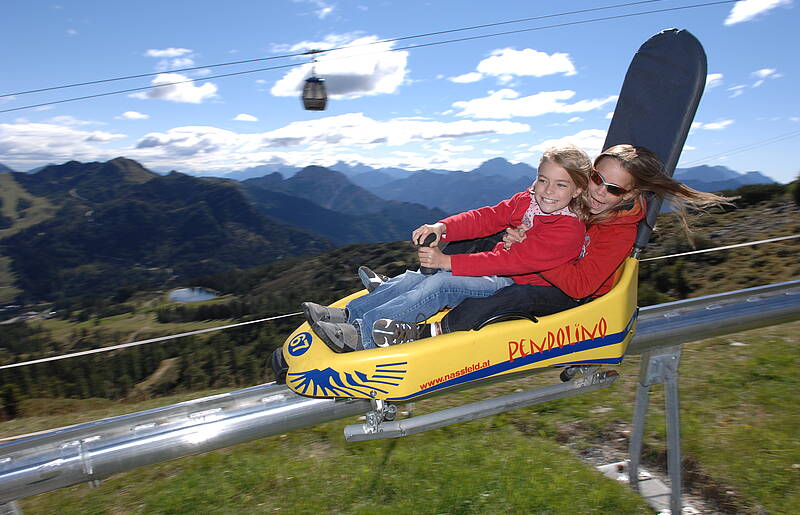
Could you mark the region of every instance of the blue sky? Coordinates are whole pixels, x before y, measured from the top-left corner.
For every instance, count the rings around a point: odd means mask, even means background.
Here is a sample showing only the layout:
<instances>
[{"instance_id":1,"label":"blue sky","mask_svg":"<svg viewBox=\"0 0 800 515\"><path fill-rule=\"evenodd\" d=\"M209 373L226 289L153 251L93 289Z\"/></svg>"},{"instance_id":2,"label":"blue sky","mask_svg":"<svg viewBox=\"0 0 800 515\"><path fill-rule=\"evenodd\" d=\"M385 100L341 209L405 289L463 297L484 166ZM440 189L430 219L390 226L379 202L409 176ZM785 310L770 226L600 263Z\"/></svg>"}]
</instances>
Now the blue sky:
<instances>
[{"instance_id":1,"label":"blue sky","mask_svg":"<svg viewBox=\"0 0 800 515\"><path fill-rule=\"evenodd\" d=\"M796 150L800 136L799 10L795 0L749 0L661 13L632 14L704 3L700 0L665 0L395 42L381 40L626 3L622 0L542 2L498 0L492 2L383 0L141 1L136 2L5 0L0 38L0 94L137 74L156 75L110 83L0 98L0 111L135 87L141 91L0 113L0 162L19 171L70 160L103 161L119 156L134 158L152 170L217 175L261 164L330 165L338 161L413 169L438 168L469 171L493 156L536 165L542 150L555 142L571 141L593 154L599 152L627 66L640 43L666 27L686 28L702 42L708 56L708 84L679 166L724 165L741 172L758 170L783 183L795 179L800 171ZM226 67L209 67L218 63L278 56L334 47L346 47L320 55L315 71L326 79L332 96L325 112L302 111L297 91L310 68L308 57L283 58ZM409 49L401 47L538 27L542 29ZM214 75L279 66L283 68L220 78ZM154 90L151 85L176 81L190 81ZM173 69L193 67L197 70L169 73ZM624 14L613 20L590 21Z\"/></svg>"}]
</instances>

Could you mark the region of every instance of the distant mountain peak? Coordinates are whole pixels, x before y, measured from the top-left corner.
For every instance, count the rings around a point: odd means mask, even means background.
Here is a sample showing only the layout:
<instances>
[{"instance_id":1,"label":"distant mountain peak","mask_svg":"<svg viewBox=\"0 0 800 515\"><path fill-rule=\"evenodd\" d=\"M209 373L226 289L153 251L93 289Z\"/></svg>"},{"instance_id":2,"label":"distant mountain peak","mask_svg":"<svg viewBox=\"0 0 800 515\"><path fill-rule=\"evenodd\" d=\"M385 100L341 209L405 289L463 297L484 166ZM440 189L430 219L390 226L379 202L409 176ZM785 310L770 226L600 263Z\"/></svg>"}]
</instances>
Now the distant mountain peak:
<instances>
[{"instance_id":1,"label":"distant mountain peak","mask_svg":"<svg viewBox=\"0 0 800 515\"><path fill-rule=\"evenodd\" d=\"M517 178L523 177L532 178L536 173L536 169L528 164L522 163L513 164L502 157L495 157L484 162L477 168L471 172L474 173L487 176L494 175Z\"/></svg>"},{"instance_id":2,"label":"distant mountain peak","mask_svg":"<svg viewBox=\"0 0 800 515\"><path fill-rule=\"evenodd\" d=\"M0 164L0 173L6 172L10 173L14 172L14 170L1 163Z\"/></svg>"}]
</instances>

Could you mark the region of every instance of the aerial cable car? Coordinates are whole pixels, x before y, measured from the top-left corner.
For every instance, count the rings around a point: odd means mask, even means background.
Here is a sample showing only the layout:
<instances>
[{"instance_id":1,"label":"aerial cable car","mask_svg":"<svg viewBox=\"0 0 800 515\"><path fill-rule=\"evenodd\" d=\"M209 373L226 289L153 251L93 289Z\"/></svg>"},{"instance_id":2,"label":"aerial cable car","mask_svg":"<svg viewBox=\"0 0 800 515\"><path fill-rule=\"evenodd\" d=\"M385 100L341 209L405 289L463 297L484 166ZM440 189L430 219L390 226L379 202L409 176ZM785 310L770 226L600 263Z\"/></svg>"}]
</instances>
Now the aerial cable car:
<instances>
[{"instance_id":1,"label":"aerial cable car","mask_svg":"<svg viewBox=\"0 0 800 515\"><path fill-rule=\"evenodd\" d=\"M661 204L657 198L649 198L646 219L641 222L633 254L622 263L616 274L616 285L602 297L566 311L533 319L497 321L470 331L455 332L403 344L345 353L334 352L313 331L308 323L301 324L273 354L272 366L281 381L298 394L310 397L369 399L378 404L411 401L453 388L499 379L506 379L542 368L557 367L562 369L561 381L570 381L574 374L596 369L598 365L620 364L635 332L638 315L637 297L638 254L647 244ZM603 148L623 143L649 147L662 159L669 174L673 173L701 96L707 71L705 53L700 44L687 30L668 29L654 36L641 46L629 68ZM349 301L368 292L363 290L334 303L332 307L345 307ZM440 320L443 315L440 311L426 322Z\"/></svg>"},{"instance_id":2,"label":"aerial cable car","mask_svg":"<svg viewBox=\"0 0 800 515\"><path fill-rule=\"evenodd\" d=\"M303 90L301 99L306 110L320 111L325 110L327 103L327 96L325 84L325 79L316 76L315 68L312 64L311 76L306 79ZM318 50L309 50L306 54L313 54L322 52ZM314 57L312 63L318 61Z\"/></svg>"}]
</instances>

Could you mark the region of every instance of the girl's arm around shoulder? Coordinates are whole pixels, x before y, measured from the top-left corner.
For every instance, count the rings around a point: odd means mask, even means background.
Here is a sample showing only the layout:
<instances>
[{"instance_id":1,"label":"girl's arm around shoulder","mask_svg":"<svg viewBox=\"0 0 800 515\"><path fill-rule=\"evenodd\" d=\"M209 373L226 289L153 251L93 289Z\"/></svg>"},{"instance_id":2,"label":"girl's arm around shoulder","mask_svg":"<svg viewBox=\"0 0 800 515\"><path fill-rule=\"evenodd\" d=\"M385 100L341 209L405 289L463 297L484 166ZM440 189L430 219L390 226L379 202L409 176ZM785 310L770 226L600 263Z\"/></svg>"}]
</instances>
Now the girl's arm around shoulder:
<instances>
[{"instance_id":1,"label":"girl's arm around shoulder","mask_svg":"<svg viewBox=\"0 0 800 515\"><path fill-rule=\"evenodd\" d=\"M585 256L580 259L543 272L542 277L571 297L576 298L585 298L596 292L614 273L630 253L634 242L637 228L636 223L604 226L600 225L589 229L589 239Z\"/></svg>"},{"instance_id":2,"label":"girl's arm around shoulder","mask_svg":"<svg viewBox=\"0 0 800 515\"><path fill-rule=\"evenodd\" d=\"M524 241L513 245L508 249L504 249L502 242L490 252L456 255L451 256L452 274L466 276L497 275L509 276L529 274L557 267L573 260L578 256L584 240L585 228L583 223L576 218L564 216L538 216L533 228L529 230Z\"/></svg>"}]
</instances>

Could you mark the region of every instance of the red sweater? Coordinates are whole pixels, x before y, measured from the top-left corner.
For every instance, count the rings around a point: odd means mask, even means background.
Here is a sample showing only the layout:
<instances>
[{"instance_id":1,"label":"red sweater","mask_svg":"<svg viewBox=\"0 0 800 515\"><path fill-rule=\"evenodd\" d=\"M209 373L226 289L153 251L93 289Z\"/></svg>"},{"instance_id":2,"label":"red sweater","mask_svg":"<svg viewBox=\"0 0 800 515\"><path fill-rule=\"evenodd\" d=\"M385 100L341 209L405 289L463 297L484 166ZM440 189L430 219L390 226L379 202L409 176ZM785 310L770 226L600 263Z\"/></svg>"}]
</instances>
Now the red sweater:
<instances>
[{"instance_id":1,"label":"red sweater","mask_svg":"<svg viewBox=\"0 0 800 515\"><path fill-rule=\"evenodd\" d=\"M614 217L597 222L589 227L587 233L587 240L583 257L576 261L543 272L542 276L569 296L575 298L598 297L608 292L613 287L615 271L630 253L634 243L639 222L644 218L645 210L643 206L637 203L632 209L620 212Z\"/></svg>"},{"instance_id":2,"label":"red sweater","mask_svg":"<svg viewBox=\"0 0 800 515\"><path fill-rule=\"evenodd\" d=\"M549 285L537 273L567 263L577 258L584 240L585 226L577 217L558 215L536 215L532 229L528 230L526 239L522 242L513 244L507 251L501 241L491 252L451 255L452 274L459 276L477 276L492 275L509 276L518 284ZM454 215L440 221L446 225L445 241L456 241L489 236L510 227L518 227L531 201L530 193L526 191L518 193L494 206L481 208Z\"/></svg>"}]
</instances>

